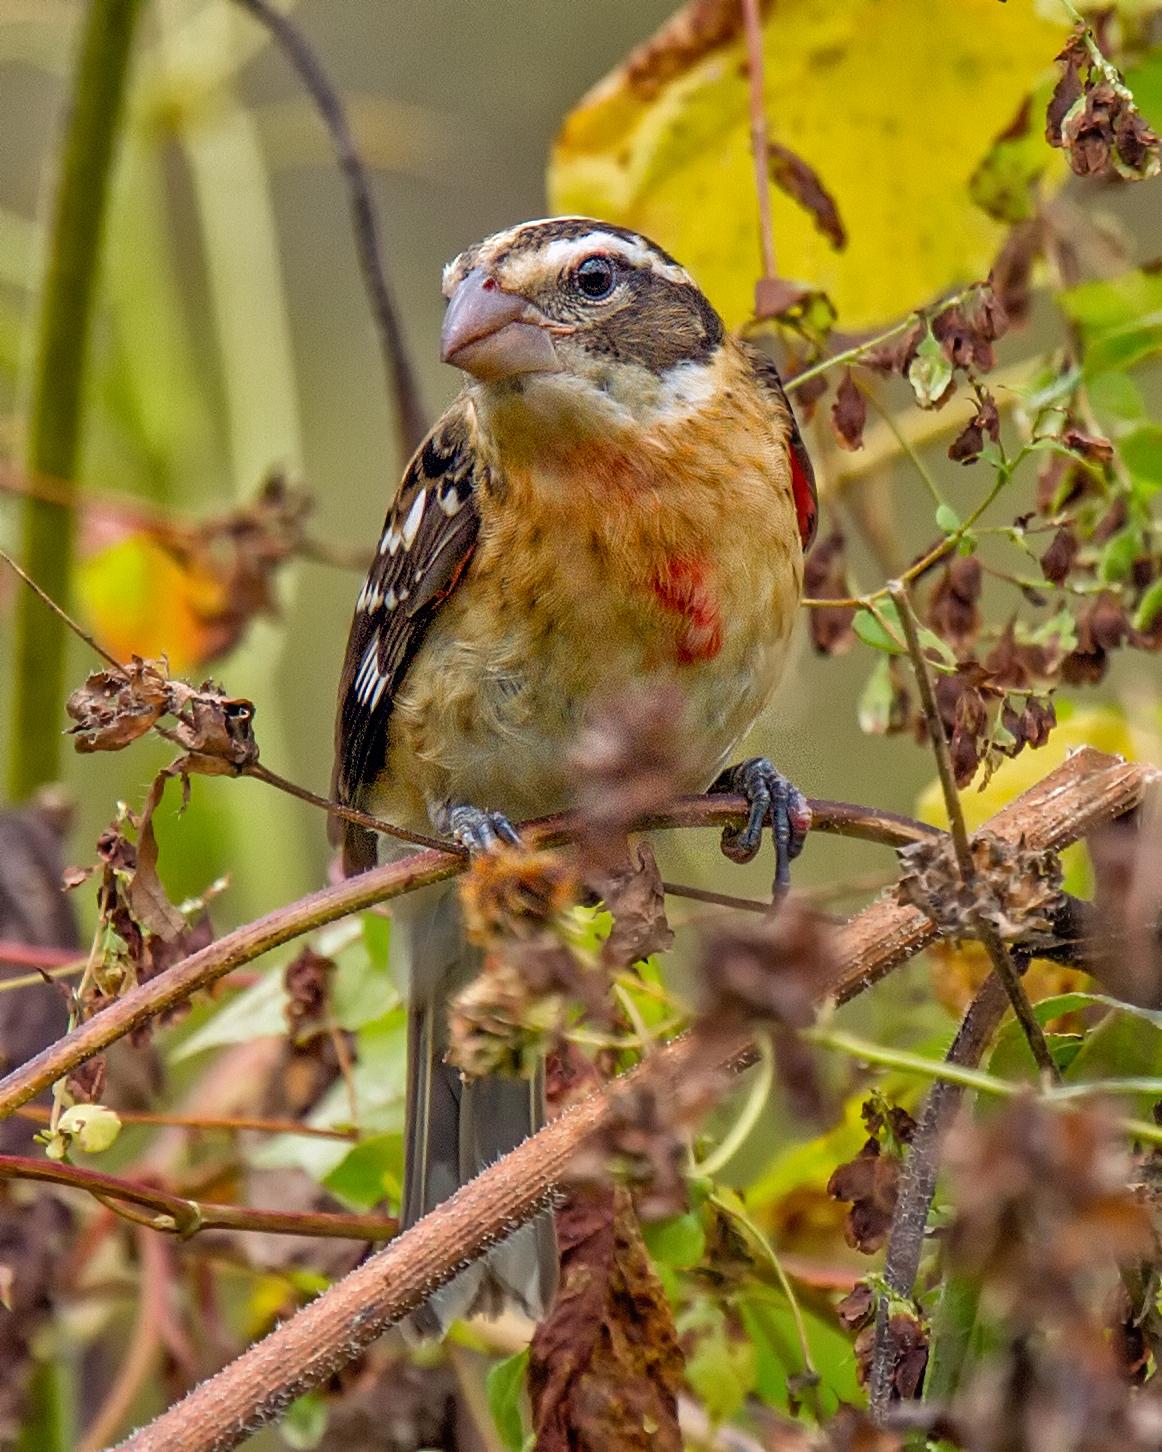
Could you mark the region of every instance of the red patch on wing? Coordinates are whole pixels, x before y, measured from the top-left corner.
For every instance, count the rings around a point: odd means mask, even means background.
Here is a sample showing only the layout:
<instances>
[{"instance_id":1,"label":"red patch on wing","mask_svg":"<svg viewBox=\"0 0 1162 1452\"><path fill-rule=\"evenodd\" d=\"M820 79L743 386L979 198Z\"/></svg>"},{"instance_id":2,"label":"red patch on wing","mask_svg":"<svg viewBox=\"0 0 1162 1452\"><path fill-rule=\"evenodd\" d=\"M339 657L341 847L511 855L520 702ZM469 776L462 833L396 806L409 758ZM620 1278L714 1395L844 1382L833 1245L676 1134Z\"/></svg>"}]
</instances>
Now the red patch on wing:
<instances>
[{"instance_id":1,"label":"red patch on wing","mask_svg":"<svg viewBox=\"0 0 1162 1452\"><path fill-rule=\"evenodd\" d=\"M804 551L810 546L816 532L818 509L813 472L802 445L796 447L793 443L789 451L793 494L799 530Z\"/></svg>"},{"instance_id":2,"label":"red patch on wing","mask_svg":"<svg viewBox=\"0 0 1162 1452\"><path fill-rule=\"evenodd\" d=\"M716 596L707 579L709 572L705 561L697 558L676 557L667 559L655 574L651 583L654 594L664 608L681 616L686 625L677 645L676 658L682 665L713 659L721 651L723 640L722 623Z\"/></svg>"}]
</instances>

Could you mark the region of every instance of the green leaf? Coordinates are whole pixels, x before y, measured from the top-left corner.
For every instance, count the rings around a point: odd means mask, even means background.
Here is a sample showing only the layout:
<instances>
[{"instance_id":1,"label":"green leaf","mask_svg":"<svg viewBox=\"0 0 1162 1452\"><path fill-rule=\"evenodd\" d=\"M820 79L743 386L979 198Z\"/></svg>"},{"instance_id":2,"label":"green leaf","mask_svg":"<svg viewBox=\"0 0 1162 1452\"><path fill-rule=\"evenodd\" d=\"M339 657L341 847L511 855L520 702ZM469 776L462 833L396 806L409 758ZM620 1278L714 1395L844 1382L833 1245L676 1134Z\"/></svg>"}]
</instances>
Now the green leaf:
<instances>
[{"instance_id":1,"label":"green leaf","mask_svg":"<svg viewBox=\"0 0 1162 1452\"><path fill-rule=\"evenodd\" d=\"M788 1380L802 1375L804 1368L797 1328L790 1307L774 1288L754 1286L738 1302L739 1315L754 1348L756 1363L756 1393L765 1405L787 1412L791 1411ZM833 1319L821 1319L804 1306L804 1328L813 1363L821 1381L817 1392L823 1417L833 1415L840 1403L858 1404L861 1396L850 1338Z\"/></svg>"},{"instance_id":2,"label":"green leaf","mask_svg":"<svg viewBox=\"0 0 1162 1452\"><path fill-rule=\"evenodd\" d=\"M329 1412L326 1398L320 1392L312 1391L295 1400L288 1408L278 1430L285 1443L297 1452L307 1452L320 1446L326 1431Z\"/></svg>"},{"instance_id":3,"label":"green leaf","mask_svg":"<svg viewBox=\"0 0 1162 1452\"><path fill-rule=\"evenodd\" d=\"M933 1313L928 1365L926 1369L922 1398L924 1402L940 1406L947 1405L957 1388L965 1368L977 1323L981 1285L978 1277L946 1276L943 1282L941 1294Z\"/></svg>"},{"instance_id":4,"label":"green leaf","mask_svg":"<svg viewBox=\"0 0 1162 1452\"><path fill-rule=\"evenodd\" d=\"M1131 376L1121 371L1107 371L1095 375L1088 380L1087 389L1089 401L1102 427L1109 432L1116 433L1119 427L1144 421L1146 414L1146 405L1140 388Z\"/></svg>"},{"instance_id":5,"label":"green leaf","mask_svg":"<svg viewBox=\"0 0 1162 1452\"><path fill-rule=\"evenodd\" d=\"M1162 610L1162 576L1151 584L1142 597L1133 617L1133 628L1140 632L1147 632L1152 628Z\"/></svg>"},{"instance_id":6,"label":"green leaf","mask_svg":"<svg viewBox=\"0 0 1162 1452\"><path fill-rule=\"evenodd\" d=\"M908 368L907 376L919 404L922 408L931 408L941 399L953 378L953 369L947 358L941 345L930 329L924 335Z\"/></svg>"},{"instance_id":7,"label":"green leaf","mask_svg":"<svg viewBox=\"0 0 1162 1452\"><path fill-rule=\"evenodd\" d=\"M1130 474L1135 499L1142 504L1147 504L1162 487L1162 427L1155 424L1147 424L1124 436L1119 442L1118 449L1123 462Z\"/></svg>"},{"instance_id":8,"label":"green leaf","mask_svg":"<svg viewBox=\"0 0 1162 1452\"><path fill-rule=\"evenodd\" d=\"M654 1261L678 1269L688 1269L700 1263L705 1251L706 1238L701 1218L692 1212L643 1225L643 1234L647 1248Z\"/></svg>"},{"instance_id":9,"label":"green leaf","mask_svg":"<svg viewBox=\"0 0 1162 1452\"><path fill-rule=\"evenodd\" d=\"M895 693L891 675L891 664L886 656L877 660L860 695L857 707L857 715L860 728L865 734L879 735L887 732L891 723L892 711Z\"/></svg>"},{"instance_id":10,"label":"green leaf","mask_svg":"<svg viewBox=\"0 0 1162 1452\"><path fill-rule=\"evenodd\" d=\"M750 1339L732 1334L722 1310L716 1305L706 1301L699 1301L680 1318L678 1329L683 1338L692 1335L693 1343L686 1360L686 1380L704 1405L708 1416L716 1423L726 1420L739 1411L745 1399L755 1386L756 1368L755 1348Z\"/></svg>"},{"instance_id":11,"label":"green leaf","mask_svg":"<svg viewBox=\"0 0 1162 1452\"><path fill-rule=\"evenodd\" d=\"M1033 1006L1036 1019L1043 1025L1065 1015L1096 1006L1139 1019L1153 1031L1162 1030L1162 1011L1154 1011L1102 994L1079 991L1045 997ZM999 1077L1037 1082L1039 1074L1020 1025L1011 1021L1000 1030L989 1063L989 1072ZM1047 1035L1051 1052L1062 1073L1071 1080L1077 1076L1070 1072L1092 1037L1102 1034L1105 1018L1084 1036L1056 1034ZM1115 1077L1136 1072L1130 1068L1120 1067L1109 1071ZM1153 1061L1148 1055L1143 1073L1151 1073ZM1078 1072L1084 1071L1085 1059Z\"/></svg>"},{"instance_id":12,"label":"green leaf","mask_svg":"<svg viewBox=\"0 0 1162 1452\"><path fill-rule=\"evenodd\" d=\"M401 1194L403 1163L403 1139L400 1133L372 1136L354 1146L338 1165L325 1175L322 1182L333 1195L354 1210L368 1211L387 1199L398 1204Z\"/></svg>"},{"instance_id":13,"label":"green leaf","mask_svg":"<svg viewBox=\"0 0 1162 1452\"><path fill-rule=\"evenodd\" d=\"M506 1452L522 1452L525 1442L525 1429L523 1411L523 1394L529 1357L528 1347L494 1365L487 1374L486 1385L488 1404L495 1425Z\"/></svg>"},{"instance_id":14,"label":"green leaf","mask_svg":"<svg viewBox=\"0 0 1162 1452\"><path fill-rule=\"evenodd\" d=\"M1154 1019L1139 1012L1113 1011L1085 1036L1083 1043L1064 1076L1067 1083L1092 1082L1119 1077L1157 1077L1162 1075L1162 1033ZM1149 1116L1152 1109L1152 1096L1124 1099L1128 1112ZM1118 1004L1119 1011L1128 1005Z\"/></svg>"},{"instance_id":15,"label":"green leaf","mask_svg":"<svg viewBox=\"0 0 1162 1452\"><path fill-rule=\"evenodd\" d=\"M266 971L258 981L234 996L208 1020L172 1050L169 1057L171 1063L180 1062L208 1049L249 1042L256 1038L281 1036L287 1033L286 1011L287 997L281 971L276 968Z\"/></svg>"},{"instance_id":16,"label":"green leaf","mask_svg":"<svg viewBox=\"0 0 1162 1452\"><path fill-rule=\"evenodd\" d=\"M368 911L361 915L361 929L363 940L370 962L378 969L385 973L388 971L392 924L391 919L376 911Z\"/></svg>"},{"instance_id":17,"label":"green leaf","mask_svg":"<svg viewBox=\"0 0 1162 1452\"><path fill-rule=\"evenodd\" d=\"M1090 375L1128 368L1162 350L1162 275L1137 268L1114 279L1087 282L1058 294L1057 301L1069 318L1081 326L1084 335L1086 372Z\"/></svg>"},{"instance_id":18,"label":"green leaf","mask_svg":"<svg viewBox=\"0 0 1162 1452\"><path fill-rule=\"evenodd\" d=\"M955 510L946 503L942 503L937 508L935 517L937 526L947 534L951 534L957 531L961 525L961 521Z\"/></svg>"},{"instance_id":19,"label":"green leaf","mask_svg":"<svg viewBox=\"0 0 1162 1452\"><path fill-rule=\"evenodd\" d=\"M895 655L907 655L903 626L894 601L889 600L877 603L878 616L865 608L858 610L854 616L853 629L858 638L871 647ZM919 624L917 632L921 646L926 653L934 653L938 661L951 669L955 669L957 661L949 646L927 627Z\"/></svg>"},{"instance_id":20,"label":"green leaf","mask_svg":"<svg viewBox=\"0 0 1162 1452\"><path fill-rule=\"evenodd\" d=\"M1099 577L1106 583L1117 583L1129 578L1136 559L1144 547L1142 532L1137 525L1132 525L1117 532L1107 540L1101 555L1098 568Z\"/></svg>"},{"instance_id":21,"label":"green leaf","mask_svg":"<svg viewBox=\"0 0 1162 1452\"><path fill-rule=\"evenodd\" d=\"M400 996L388 973L386 965L375 962L365 950L365 940L362 935L349 949L338 955L338 964L331 983L332 1002L335 1019L341 1028L353 1032L380 1019L400 1002Z\"/></svg>"},{"instance_id":22,"label":"green leaf","mask_svg":"<svg viewBox=\"0 0 1162 1452\"><path fill-rule=\"evenodd\" d=\"M861 609L855 613L853 621L854 632L861 641L875 649L898 655L906 654L902 640L893 639L884 628L879 619L866 609Z\"/></svg>"},{"instance_id":23,"label":"green leaf","mask_svg":"<svg viewBox=\"0 0 1162 1452\"><path fill-rule=\"evenodd\" d=\"M1045 146L1041 129L1030 120L1043 114L1049 98L1049 87L1044 86L1034 95L1027 97L1022 110L1024 125L1014 133L1012 126L996 140L969 180L969 192L972 200L990 216L1012 225L1025 220L1033 213L1035 186L1049 163L1051 154Z\"/></svg>"}]
</instances>

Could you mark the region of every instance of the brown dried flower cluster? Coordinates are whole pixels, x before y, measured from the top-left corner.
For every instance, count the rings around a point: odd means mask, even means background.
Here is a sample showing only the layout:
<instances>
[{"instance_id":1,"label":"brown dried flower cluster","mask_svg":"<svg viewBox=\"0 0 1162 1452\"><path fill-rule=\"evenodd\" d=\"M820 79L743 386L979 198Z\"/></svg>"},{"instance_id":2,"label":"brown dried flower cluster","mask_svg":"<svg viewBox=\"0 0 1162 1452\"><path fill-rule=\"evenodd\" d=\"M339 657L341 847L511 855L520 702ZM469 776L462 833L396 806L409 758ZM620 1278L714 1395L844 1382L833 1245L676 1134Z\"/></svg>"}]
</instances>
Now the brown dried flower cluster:
<instances>
[{"instance_id":1,"label":"brown dried flower cluster","mask_svg":"<svg viewBox=\"0 0 1162 1452\"><path fill-rule=\"evenodd\" d=\"M990 922L1004 941L1028 940L1031 934L1050 932L1052 910L1060 904L1063 880L1060 860L1055 852L1029 850L1023 843L1011 844L989 832L979 832L971 839L970 848L974 871L970 882L964 882L951 840L945 838L913 844L899 850L902 872L896 890L896 901L922 910L947 937L973 937L978 917Z\"/></svg>"}]
</instances>

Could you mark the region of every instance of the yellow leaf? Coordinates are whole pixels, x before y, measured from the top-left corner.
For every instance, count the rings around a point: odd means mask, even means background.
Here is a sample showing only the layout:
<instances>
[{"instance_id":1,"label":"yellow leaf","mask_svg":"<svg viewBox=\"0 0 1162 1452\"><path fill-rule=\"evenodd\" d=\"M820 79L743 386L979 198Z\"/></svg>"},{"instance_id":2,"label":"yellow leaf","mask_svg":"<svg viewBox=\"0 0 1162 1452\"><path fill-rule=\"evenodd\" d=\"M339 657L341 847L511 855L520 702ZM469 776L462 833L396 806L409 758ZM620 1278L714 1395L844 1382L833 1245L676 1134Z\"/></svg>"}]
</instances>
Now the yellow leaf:
<instances>
[{"instance_id":1,"label":"yellow leaf","mask_svg":"<svg viewBox=\"0 0 1162 1452\"><path fill-rule=\"evenodd\" d=\"M810 163L836 201L850 241L837 253L797 203L773 189L774 228L780 273L828 292L847 331L880 324L986 272L1005 232L970 199L969 181L994 140L1013 121L1025 97L1051 70L1068 24L1048 20L1023 0L778 0L764 22L765 78L770 137ZM588 94L567 118L553 148L548 184L551 207L559 212L587 213L640 230L674 253L692 272L732 327L750 316L759 258L744 54L735 5L702 2L685 10ZM1046 149L1047 166L1062 174L1061 156Z\"/></svg>"},{"instance_id":2,"label":"yellow leaf","mask_svg":"<svg viewBox=\"0 0 1162 1452\"><path fill-rule=\"evenodd\" d=\"M224 605L222 583L194 560L185 565L150 535L135 532L84 560L79 571L79 588L87 622L98 640L119 660L128 660L134 653L150 659L166 655L175 674L182 674L207 661L221 648L213 621Z\"/></svg>"},{"instance_id":3,"label":"yellow leaf","mask_svg":"<svg viewBox=\"0 0 1162 1452\"><path fill-rule=\"evenodd\" d=\"M979 828L987 819L1062 764L1071 751L1086 745L1111 754L1134 758L1138 756L1133 727L1122 713L1106 705L1075 712L1061 720L1044 747L1033 749L1026 747L1016 758L1002 762L984 789L961 792L962 811L969 831ZM1088 869L1082 844L1073 845L1062 854L1067 890L1080 894L1088 890ZM939 782L934 780L918 799L916 810L921 820L946 828L947 815Z\"/></svg>"}]
</instances>

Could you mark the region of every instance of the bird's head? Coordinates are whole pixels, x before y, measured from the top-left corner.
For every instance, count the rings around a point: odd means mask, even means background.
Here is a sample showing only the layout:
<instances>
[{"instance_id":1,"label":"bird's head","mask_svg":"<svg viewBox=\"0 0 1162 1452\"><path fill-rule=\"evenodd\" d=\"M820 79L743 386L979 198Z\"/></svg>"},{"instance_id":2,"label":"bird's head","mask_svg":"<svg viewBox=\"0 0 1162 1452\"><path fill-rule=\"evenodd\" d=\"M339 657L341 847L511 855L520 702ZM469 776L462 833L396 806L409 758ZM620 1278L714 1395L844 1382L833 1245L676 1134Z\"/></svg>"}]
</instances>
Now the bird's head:
<instances>
[{"instance_id":1,"label":"bird's head","mask_svg":"<svg viewBox=\"0 0 1162 1452\"><path fill-rule=\"evenodd\" d=\"M468 372L488 394L523 396L540 411L558 406L614 424L618 419L639 421L696 401L704 393L725 333L720 318L684 269L660 247L634 232L587 218L564 217L526 223L493 236L464 252L445 268L442 288L448 303L441 339L443 360Z\"/></svg>"}]
</instances>

